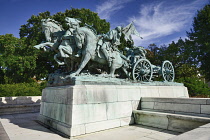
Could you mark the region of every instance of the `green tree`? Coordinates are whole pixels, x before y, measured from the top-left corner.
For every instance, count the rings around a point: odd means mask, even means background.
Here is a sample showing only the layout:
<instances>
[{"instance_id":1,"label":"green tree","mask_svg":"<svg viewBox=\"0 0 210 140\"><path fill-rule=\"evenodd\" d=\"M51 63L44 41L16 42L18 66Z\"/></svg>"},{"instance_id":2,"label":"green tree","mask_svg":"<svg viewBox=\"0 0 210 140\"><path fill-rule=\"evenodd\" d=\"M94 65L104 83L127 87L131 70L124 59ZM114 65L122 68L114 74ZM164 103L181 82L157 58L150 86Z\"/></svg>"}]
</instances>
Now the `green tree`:
<instances>
[{"instance_id":1,"label":"green tree","mask_svg":"<svg viewBox=\"0 0 210 140\"><path fill-rule=\"evenodd\" d=\"M30 78L34 76L33 70L35 69L36 65L36 60L35 49L33 48L28 47L23 43L25 42L25 38L19 39L10 34L5 34L7 35L1 35L0 38L0 84L15 83L17 83L29 81L32 79Z\"/></svg>"},{"instance_id":2,"label":"green tree","mask_svg":"<svg viewBox=\"0 0 210 140\"><path fill-rule=\"evenodd\" d=\"M176 44L173 40L172 43L167 46L165 45L158 47L154 44L150 44L150 45L148 48L147 58L151 61L152 64L157 65L161 65L163 61L168 60L173 64L175 70L176 76L176 78L187 77L192 77L192 74L195 78L198 74L199 69L197 68L197 64L192 57L190 57L191 50L189 48L189 41L187 40L183 40L180 38Z\"/></svg>"},{"instance_id":3,"label":"green tree","mask_svg":"<svg viewBox=\"0 0 210 140\"><path fill-rule=\"evenodd\" d=\"M49 11L45 11L47 12L40 13L37 15L32 15L30 19L27 20L27 23L21 26L19 34L20 34L20 39L25 38L25 43L28 47L33 48L33 46L34 46L41 43L41 42L45 41L45 36L43 32L42 31L41 23L41 19L51 18L50 12ZM46 77L47 75L48 74L52 72L56 69L57 69L57 65L53 59L54 52L46 52L38 50L35 52L37 57L36 60L36 67L34 70L34 75L35 75L37 80L39 80Z\"/></svg>"},{"instance_id":4,"label":"green tree","mask_svg":"<svg viewBox=\"0 0 210 140\"><path fill-rule=\"evenodd\" d=\"M194 60L201 69L200 73L201 71L209 81L210 79L210 5L206 5L204 8L198 11L196 17L194 17L193 26L190 31L191 32L187 32L187 34L189 38L189 42L190 46L189 48L191 51L190 57Z\"/></svg>"},{"instance_id":5,"label":"green tree","mask_svg":"<svg viewBox=\"0 0 210 140\"><path fill-rule=\"evenodd\" d=\"M154 44L150 44L148 47L146 56L149 61L150 59L151 64L156 65L160 65L162 60L160 60L159 49L160 49L157 45L153 43Z\"/></svg>"},{"instance_id":6,"label":"green tree","mask_svg":"<svg viewBox=\"0 0 210 140\"><path fill-rule=\"evenodd\" d=\"M167 60L171 61L174 67L175 71L175 81L183 83L188 89L190 96L206 97L210 97L210 88L205 83L203 79L203 77L199 76L199 69L195 60L190 56L191 52L191 43L189 40L185 40L179 39L177 43L173 42L167 46L165 45L158 47L154 44L150 44L148 48L147 58L151 61L152 64L159 65L165 60ZM162 77L159 77L154 79L157 80L163 81Z\"/></svg>"},{"instance_id":7,"label":"green tree","mask_svg":"<svg viewBox=\"0 0 210 140\"><path fill-rule=\"evenodd\" d=\"M180 38L177 43L173 42L167 47L166 47L160 49L160 54L163 56L162 59L171 61L174 67L177 79L183 77L196 77L198 73L197 74L198 69L196 64L194 64L194 62L189 56L190 52L188 48L188 45L187 40L183 40Z\"/></svg>"}]
</instances>

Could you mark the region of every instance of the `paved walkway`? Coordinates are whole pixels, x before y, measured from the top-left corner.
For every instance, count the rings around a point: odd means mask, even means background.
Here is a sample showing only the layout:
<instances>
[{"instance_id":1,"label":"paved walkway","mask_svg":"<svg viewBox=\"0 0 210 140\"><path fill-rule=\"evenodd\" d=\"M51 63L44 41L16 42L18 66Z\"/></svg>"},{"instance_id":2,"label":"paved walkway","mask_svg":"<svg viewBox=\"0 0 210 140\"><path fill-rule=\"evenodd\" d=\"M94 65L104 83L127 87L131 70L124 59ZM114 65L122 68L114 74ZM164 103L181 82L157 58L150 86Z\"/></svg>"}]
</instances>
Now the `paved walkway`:
<instances>
[{"instance_id":1,"label":"paved walkway","mask_svg":"<svg viewBox=\"0 0 210 140\"><path fill-rule=\"evenodd\" d=\"M0 116L0 140L54 140L67 140L67 138L64 138L54 133L48 129L42 126L36 122L38 115L38 113L26 113L28 114L24 114L4 115ZM129 126L112 129L98 132L80 136L78 136L71 139L75 140L165 140L173 137L179 134L180 133L155 128L138 125L132 125L134 126Z\"/></svg>"}]
</instances>

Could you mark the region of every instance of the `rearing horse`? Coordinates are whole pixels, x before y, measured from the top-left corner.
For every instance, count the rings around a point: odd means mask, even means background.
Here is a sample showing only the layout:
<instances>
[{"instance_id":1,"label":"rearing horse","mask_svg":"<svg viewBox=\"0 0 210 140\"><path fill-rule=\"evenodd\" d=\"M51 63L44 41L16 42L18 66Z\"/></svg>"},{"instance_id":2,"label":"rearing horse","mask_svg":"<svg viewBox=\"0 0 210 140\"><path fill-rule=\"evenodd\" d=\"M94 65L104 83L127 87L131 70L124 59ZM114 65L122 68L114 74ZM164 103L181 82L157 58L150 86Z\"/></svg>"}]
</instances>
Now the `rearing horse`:
<instances>
[{"instance_id":1,"label":"rearing horse","mask_svg":"<svg viewBox=\"0 0 210 140\"><path fill-rule=\"evenodd\" d=\"M79 67L76 72L72 73L71 76L73 76L78 75L81 71L86 65L90 60L97 62L101 64L107 64L108 66L107 60L106 60L104 55L99 56L96 51L97 47L98 37L92 30L86 27L79 27L81 28L77 28L74 33L74 37L78 48L83 50L81 63L80 63ZM120 57L120 53L116 51L114 51L113 50L112 55L114 58L110 69L110 73L111 77L114 77L115 70L123 66L124 62L124 60ZM99 48L99 53L101 53Z\"/></svg>"},{"instance_id":2,"label":"rearing horse","mask_svg":"<svg viewBox=\"0 0 210 140\"><path fill-rule=\"evenodd\" d=\"M67 62L62 62L66 60L66 58L63 58L60 53L59 46L61 45L62 41L62 37L65 33L65 32L61 25L56 21L52 19L42 19L41 21L42 29L43 33L44 31L45 37L47 42L39 44L40 45L33 46L39 49L42 48L44 48L46 50L45 46L48 46L52 48L49 50L54 50L57 54L54 55L54 58L56 62L60 65L64 65L66 63L67 65ZM68 55L73 53L73 49L72 46L66 46L69 47L68 52L65 52L69 54ZM57 58L63 59L63 61L62 61Z\"/></svg>"}]
</instances>

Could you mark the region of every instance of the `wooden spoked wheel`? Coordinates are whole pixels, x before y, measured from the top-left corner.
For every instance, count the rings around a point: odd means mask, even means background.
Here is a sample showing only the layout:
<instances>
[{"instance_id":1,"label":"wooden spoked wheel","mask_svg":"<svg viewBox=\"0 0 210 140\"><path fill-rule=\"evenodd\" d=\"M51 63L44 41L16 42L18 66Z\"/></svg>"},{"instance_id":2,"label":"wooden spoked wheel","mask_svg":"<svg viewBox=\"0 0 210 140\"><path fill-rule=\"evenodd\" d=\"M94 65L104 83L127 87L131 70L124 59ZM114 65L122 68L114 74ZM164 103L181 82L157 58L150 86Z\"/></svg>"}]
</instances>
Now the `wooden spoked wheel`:
<instances>
[{"instance_id":1,"label":"wooden spoked wheel","mask_svg":"<svg viewBox=\"0 0 210 140\"><path fill-rule=\"evenodd\" d=\"M175 75L174 69L172 63L169 61L167 60L163 62L162 66L161 70L162 68L162 75L165 81L172 82L174 81Z\"/></svg>"},{"instance_id":2,"label":"wooden spoked wheel","mask_svg":"<svg viewBox=\"0 0 210 140\"><path fill-rule=\"evenodd\" d=\"M133 78L133 80L145 82L151 81L152 75L153 75L152 66L150 62L151 61L149 61L146 59L139 59L135 64L133 68L132 74Z\"/></svg>"}]
</instances>

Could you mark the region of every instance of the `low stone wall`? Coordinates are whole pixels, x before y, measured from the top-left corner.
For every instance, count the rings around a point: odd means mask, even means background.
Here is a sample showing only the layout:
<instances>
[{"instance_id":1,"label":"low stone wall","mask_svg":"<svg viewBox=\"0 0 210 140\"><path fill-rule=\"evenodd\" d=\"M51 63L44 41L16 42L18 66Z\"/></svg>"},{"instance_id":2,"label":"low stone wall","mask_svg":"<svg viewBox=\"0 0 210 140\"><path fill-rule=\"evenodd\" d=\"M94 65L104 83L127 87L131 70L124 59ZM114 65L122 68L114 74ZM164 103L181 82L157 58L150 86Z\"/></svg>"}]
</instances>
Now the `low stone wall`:
<instances>
[{"instance_id":1,"label":"low stone wall","mask_svg":"<svg viewBox=\"0 0 210 140\"><path fill-rule=\"evenodd\" d=\"M205 124L210 123L210 98L201 98L203 99L195 98L165 98L161 97L161 98L156 97L158 98L143 97L142 99L141 97L141 105L140 110L135 110L133 111L135 120L135 123L143 125L161 128L173 131L182 132L186 132L190 130L194 129Z\"/></svg>"},{"instance_id":2,"label":"low stone wall","mask_svg":"<svg viewBox=\"0 0 210 140\"><path fill-rule=\"evenodd\" d=\"M162 112L168 112L178 114L196 114L201 116L204 115L210 115L210 98L187 98L189 99L183 98L184 99L176 98L146 98L146 97L141 99L141 109L144 110L150 110Z\"/></svg>"},{"instance_id":3,"label":"low stone wall","mask_svg":"<svg viewBox=\"0 0 210 140\"><path fill-rule=\"evenodd\" d=\"M0 115L9 114L23 113L34 112L39 112L40 110L41 96L20 96L18 97L0 97Z\"/></svg>"},{"instance_id":4,"label":"low stone wall","mask_svg":"<svg viewBox=\"0 0 210 140\"><path fill-rule=\"evenodd\" d=\"M42 100L40 113L39 120L46 125L52 128L69 136L75 136L98 131L131 124L133 123L132 111L138 108L141 97L182 97L189 98L187 88L183 86L143 86L121 85L75 85L73 86L47 87L43 91L42 96Z\"/></svg>"}]
</instances>

